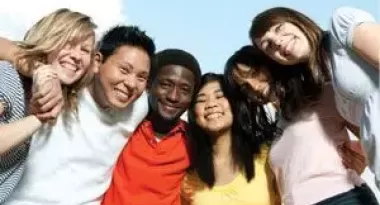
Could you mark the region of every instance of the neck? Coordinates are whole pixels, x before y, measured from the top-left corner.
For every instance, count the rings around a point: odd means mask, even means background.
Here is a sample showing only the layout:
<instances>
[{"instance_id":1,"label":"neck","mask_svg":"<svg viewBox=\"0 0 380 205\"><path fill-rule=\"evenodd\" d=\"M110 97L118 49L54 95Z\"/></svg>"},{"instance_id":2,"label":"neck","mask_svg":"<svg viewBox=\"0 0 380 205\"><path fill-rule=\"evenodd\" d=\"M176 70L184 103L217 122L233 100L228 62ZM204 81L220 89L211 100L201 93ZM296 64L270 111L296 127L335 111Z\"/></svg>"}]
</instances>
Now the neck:
<instances>
[{"instance_id":1,"label":"neck","mask_svg":"<svg viewBox=\"0 0 380 205\"><path fill-rule=\"evenodd\" d=\"M232 145L231 140L232 136L230 128L228 131L215 135L212 139L213 153L215 158L216 157L232 157L232 149L231 151Z\"/></svg>"},{"instance_id":2,"label":"neck","mask_svg":"<svg viewBox=\"0 0 380 205\"><path fill-rule=\"evenodd\" d=\"M147 117L147 118L151 123L154 131L156 135L156 137L161 138L168 134L178 123L181 120L179 119L167 120L162 117L157 113L155 113L152 111L150 111Z\"/></svg>"}]
</instances>

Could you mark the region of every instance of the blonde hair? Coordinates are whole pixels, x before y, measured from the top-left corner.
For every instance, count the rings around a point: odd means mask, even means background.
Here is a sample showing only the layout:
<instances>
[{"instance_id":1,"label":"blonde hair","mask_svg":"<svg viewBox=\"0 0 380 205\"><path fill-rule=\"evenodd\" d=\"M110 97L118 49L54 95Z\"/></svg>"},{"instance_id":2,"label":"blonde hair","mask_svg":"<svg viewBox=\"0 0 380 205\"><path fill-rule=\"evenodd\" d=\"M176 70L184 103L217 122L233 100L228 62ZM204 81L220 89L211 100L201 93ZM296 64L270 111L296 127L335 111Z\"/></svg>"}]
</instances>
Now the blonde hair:
<instances>
[{"instance_id":1,"label":"blonde hair","mask_svg":"<svg viewBox=\"0 0 380 205\"><path fill-rule=\"evenodd\" d=\"M41 19L28 30L22 42L18 42L18 45L23 48L19 55L17 56L15 64L19 66L22 65L26 66L28 71L32 71L38 62L48 64L47 59L49 54L63 49L66 44L79 42L85 40L90 37L95 35L94 29L97 27L90 17L79 12L75 12L65 8L57 10ZM73 84L67 86L62 84L62 89L65 102L65 111L77 111L77 92L87 84L90 79L91 72L86 72L85 76ZM92 51L91 63L95 52Z\"/></svg>"}]
</instances>

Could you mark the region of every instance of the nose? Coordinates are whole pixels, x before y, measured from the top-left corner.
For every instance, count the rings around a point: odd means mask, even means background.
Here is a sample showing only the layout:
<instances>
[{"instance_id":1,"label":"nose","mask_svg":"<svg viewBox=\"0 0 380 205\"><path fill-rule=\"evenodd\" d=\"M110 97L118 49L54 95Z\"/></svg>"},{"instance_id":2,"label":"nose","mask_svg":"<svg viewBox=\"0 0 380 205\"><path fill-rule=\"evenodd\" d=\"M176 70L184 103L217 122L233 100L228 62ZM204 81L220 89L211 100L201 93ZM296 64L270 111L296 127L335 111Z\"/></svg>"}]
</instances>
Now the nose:
<instances>
[{"instance_id":1,"label":"nose","mask_svg":"<svg viewBox=\"0 0 380 205\"><path fill-rule=\"evenodd\" d=\"M125 77L123 83L128 90L131 91L135 89L136 89L137 85L137 80L138 80L136 76L132 75L129 75Z\"/></svg>"},{"instance_id":2,"label":"nose","mask_svg":"<svg viewBox=\"0 0 380 205\"><path fill-rule=\"evenodd\" d=\"M281 45L281 39L278 34L274 33L276 32L268 31L266 35L266 38L270 44L271 45L275 47L277 47Z\"/></svg>"},{"instance_id":3,"label":"nose","mask_svg":"<svg viewBox=\"0 0 380 205\"><path fill-rule=\"evenodd\" d=\"M77 46L72 47L70 54L70 57L77 62L78 61L80 60L81 56L81 48L79 45Z\"/></svg>"},{"instance_id":4,"label":"nose","mask_svg":"<svg viewBox=\"0 0 380 205\"><path fill-rule=\"evenodd\" d=\"M206 111L208 109L212 109L217 106L216 99L207 99L205 106Z\"/></svg>"},{"instance_id":5,"label":"nose","mask_svg":"<svg viewBox=\"0 0 380 205\"><path fill-rule=\"evenodd\" d=\"M167 95L167 100L172 103L178 102L180 97L180 93L178 88L174 87L175 88L170 89Z\"/></svg>"}]
</instances>

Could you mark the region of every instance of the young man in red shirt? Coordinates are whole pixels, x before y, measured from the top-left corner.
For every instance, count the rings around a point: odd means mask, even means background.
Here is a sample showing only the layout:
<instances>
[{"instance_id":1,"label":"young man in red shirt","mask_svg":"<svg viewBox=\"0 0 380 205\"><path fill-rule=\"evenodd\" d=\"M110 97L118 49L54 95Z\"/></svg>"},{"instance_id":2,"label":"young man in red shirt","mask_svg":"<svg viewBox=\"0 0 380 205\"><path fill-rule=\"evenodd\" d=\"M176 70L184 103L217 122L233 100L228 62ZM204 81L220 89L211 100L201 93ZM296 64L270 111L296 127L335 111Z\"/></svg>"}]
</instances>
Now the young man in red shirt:
<instances>
[{"instance_id":1,"label":"young man in red shirt","mask_svg":"<svg viewBox=\"0 0 380 205\"><path fill-rule=\"evenodd\" d=\"M199 65L196 59L190 54L184 51L176 49L168 49L157 53L149 85L149 102L150 110L145 120L141 123L132 136L129 142L124 148L120 155L114 170L112 182L108 190L105 194L102 205L180 205L180 192L181 182L190 163L186 145L186 123L179 118L189 107L193 96L196 92L200 81L201 73Z\"/></svg>"}]
</instances>

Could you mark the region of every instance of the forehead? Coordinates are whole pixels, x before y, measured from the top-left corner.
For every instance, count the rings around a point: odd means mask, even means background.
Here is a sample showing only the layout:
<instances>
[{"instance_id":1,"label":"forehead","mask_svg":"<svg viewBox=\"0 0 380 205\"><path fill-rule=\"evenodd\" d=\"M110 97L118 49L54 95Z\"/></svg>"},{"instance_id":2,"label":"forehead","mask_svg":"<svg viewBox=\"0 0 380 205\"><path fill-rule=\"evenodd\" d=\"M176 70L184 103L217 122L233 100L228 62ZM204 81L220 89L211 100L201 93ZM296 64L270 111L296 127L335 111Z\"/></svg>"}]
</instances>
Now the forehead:
<instances>
[{"instance_id":1,"label":"forehead","mask_svg":"<svg viewBox=\"0 0 380 205\"><path fill-rule=\"evenodd\" d=\"M67 42L75 44L91 44L89 45L95 44L95 36L94 34L90 34L82 35L77 34L75 35L70 36L68 41Z\"/></svg>"},{"instance_id":2,"label":"forehead","mask_svg":"<svg viewBox=\"0 0 380 205\"><path fill-rule=\"evenodd\" d=\"M207 82L209 83L204 84L200 90L199 91L198 97L200 95L209 95L214 93L218 91L221 91L221 86L219 82L215 80L216 81Z\"/></svg>"},{"instance_id":3,"label":"forehead","mask_svg":"<svg viewBox=\"0 0 380 205\"><path fill-rule=\"evenodd\" d=\"M114 63L126 66L131 66L133 67L133 71L140 72L148 72L150 68L150 59L147 53L142 49L138 47L128 46L127 44L116 49L113 54L109 56L109 60L110 60Z\"/></svg>"},{"instance_id":4,"label":"forehead","mask_svg":"<svg viewBox=\"0 0 380 205\"><path fill-rule=\"evenodd\" d=\"M195 77L192 71L182 66L178 65L166 65L159 70L157 74L157 79L160 80L169 80L176 81L181 83L185 83L194 86L195 84Z\"/></svg>"}]
</instances>

